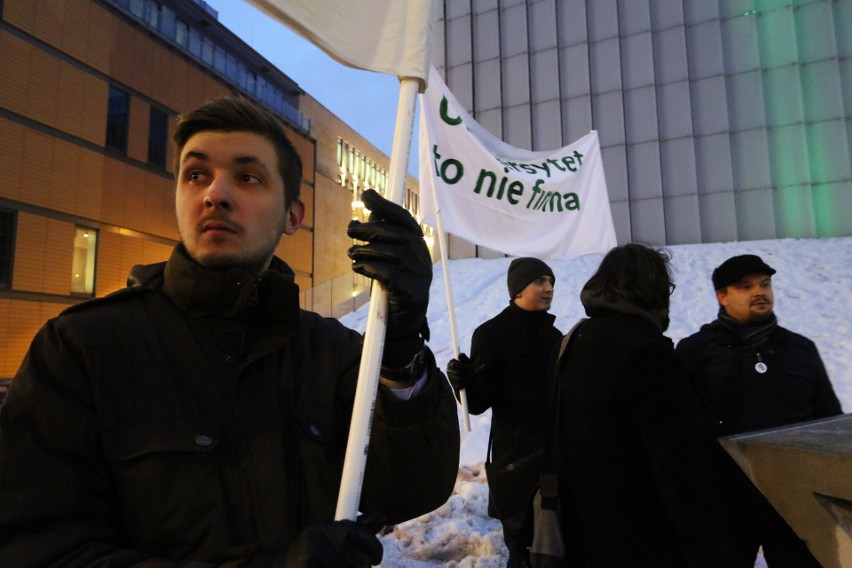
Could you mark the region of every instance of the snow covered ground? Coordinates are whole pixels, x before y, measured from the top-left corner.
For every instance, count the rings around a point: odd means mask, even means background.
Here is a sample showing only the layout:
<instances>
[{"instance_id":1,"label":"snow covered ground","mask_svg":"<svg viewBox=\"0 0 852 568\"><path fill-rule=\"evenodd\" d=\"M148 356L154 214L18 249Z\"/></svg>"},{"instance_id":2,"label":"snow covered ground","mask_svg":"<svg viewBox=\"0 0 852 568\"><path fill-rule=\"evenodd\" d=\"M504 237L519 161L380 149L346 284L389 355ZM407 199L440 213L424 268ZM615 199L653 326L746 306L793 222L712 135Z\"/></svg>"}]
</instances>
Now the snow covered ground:
<instances>
[{"instance_id":1,"label":"snow covered ground","mask_svg":"<svg viewBox=\"0 0 852 568\"><path fill-rule=\"evenodd\" d=\"M780 240L669 246L677 288L672 297L671 322L667 335L676 342L716 317L717 306L710 279L712 270L731 255L758 254L778 272L772 279L776 302L775 311L781 325L806 336L816 342L845 412L852 412L852 254L852 237L828 239ZM382 538L385 549L383 567L434 568L496 568L505 565L506 554L499 522L486 516L487 494L483 464L490 423L490 412L471 418L471 432L463 432L459 473L454 493L447 503L433 512L397 526ZM448 262L461 352L469 351L471 335L479 324L500 312L509 303L505 277L511 259L469 259ZM548 261L556 276L555 298L550 312L557 316L556 324L564 333L584 314L579 298L580 289L599 264L604 254L595 254L568 261ZM453 351L442 265L436 264L428 316L432 335L429 344L443 370ZM363 331L366 325L367 306L341 319L344 324ZM761 557L755 566L766 566Z\"/></svg>"}]
</instances>

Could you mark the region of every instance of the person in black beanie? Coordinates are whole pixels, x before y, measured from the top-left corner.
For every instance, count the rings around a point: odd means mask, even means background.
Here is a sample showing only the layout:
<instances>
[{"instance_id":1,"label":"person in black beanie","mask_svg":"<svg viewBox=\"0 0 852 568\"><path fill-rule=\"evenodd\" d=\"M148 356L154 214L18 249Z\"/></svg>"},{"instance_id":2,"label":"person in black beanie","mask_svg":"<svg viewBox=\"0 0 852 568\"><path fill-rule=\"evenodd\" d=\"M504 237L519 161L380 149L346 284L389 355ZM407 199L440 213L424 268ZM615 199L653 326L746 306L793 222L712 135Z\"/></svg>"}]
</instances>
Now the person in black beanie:
<instances>
[{"instance_id":1,"label":"person in black beanie","mask_svg":"<svg viewBox=\"0 0 852 568\"><path fill-rule=\"evenodd\" d=\"M526 566L526 552L519 539L522 522L529 501L537 485L545 445L547 413L547 400L551 366L563 334L553 324L556 317L548 313L553 297L555 277L551 268L539 258L524 257L514 259L508 268L507 283L510 303L500 314L480 325L473 333L469 358L464 354L448 362L447 375L455 390L466 389L469 411L476 416L492 408L492 422L486 470L490 492L489 515L500 519L509 556L508 567Z\"/></svg>"},{"instance_id":2,"label":"person in black beanie","mask_svg":"<svg viewBox=\"0 0 852 568\"><path fill-rule=\"evenodd\" d=\"M719 306L717 319L705 325L696 333L678 342L677 352L688 369L705 411L707 434L713 441L715 469L722 484L736 540L737 567L753 567L760 546L769 568L803 568L820 566L809 550L715 440L720 437L836 415L842 411L815 344L807 338L779 326L773 310L772 276L777 272L758 256L748 254L731 257L713 271L712 281Z\"/></svg>"}]
</instances>

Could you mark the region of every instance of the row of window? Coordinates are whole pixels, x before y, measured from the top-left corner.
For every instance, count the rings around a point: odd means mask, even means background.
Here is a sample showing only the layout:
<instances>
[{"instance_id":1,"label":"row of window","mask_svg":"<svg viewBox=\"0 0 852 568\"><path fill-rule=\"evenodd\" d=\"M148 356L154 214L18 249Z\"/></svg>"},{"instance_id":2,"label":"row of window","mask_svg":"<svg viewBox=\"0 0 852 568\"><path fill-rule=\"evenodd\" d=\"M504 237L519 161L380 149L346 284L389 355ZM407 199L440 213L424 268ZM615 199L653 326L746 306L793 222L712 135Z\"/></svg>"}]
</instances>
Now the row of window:
<instances>
[{"instance_id":1,"label":"row of window","mask_svg":"<svg viewBox=\"0 0 852 568\"><path fill-rule=\"evenodd\" d=\"M112 0L112 3L128 12L159 35L175 45L246 92L256 97L306 132L310 132L310 120L296 110L298 102L298 94L286 92L273 83L252 70L235 55L216 42L214 38L179 18L170 8L155 0ZM201 2L207 10L206 4Z\"/></svg>"},{"instance_id":2,"label":"row of window","mask_svg":"<svg viewBox=\"0 0 852 568\"><path fill-rule=\"evenodd\" d=\"M380 194L384 194L388 183L388 172L371 160L352 145L338 137L337 154L337 162L339 169L339 176L338 183L353 192L354 200L360 199L361 192L365 189L370 188L377 190Z\"/></svg>"},{"instance_id":3,"label":"row of window","mask_svg":"<svg viewBox=\"0 0 852 568\"><path fill-rule=\"evenodd\" d=\"M338 138L337 151L337 162L339 170L338 183L353 193L353 217L360 217L364 211L356 210L361 207L361 195L365 189L374 189L382 195L386 195L388 182L388 172L342 138ZM419 194L406 187L403 207L419 219Z\"/></svg>"},{"instance_id":4,"label":"row of window","mask_svg":"<svg viewBox=\"0 0 852 568\"><path fill-rule=\"evenodd\" d=\"M98 231L90 227L76 226L72 247L72 267L70 281L69 294L73 296L94 297ZM10 290L12 286L12 281L17 215L16 211L0 207L0 290Z\"/></svg>"}]
</instances>

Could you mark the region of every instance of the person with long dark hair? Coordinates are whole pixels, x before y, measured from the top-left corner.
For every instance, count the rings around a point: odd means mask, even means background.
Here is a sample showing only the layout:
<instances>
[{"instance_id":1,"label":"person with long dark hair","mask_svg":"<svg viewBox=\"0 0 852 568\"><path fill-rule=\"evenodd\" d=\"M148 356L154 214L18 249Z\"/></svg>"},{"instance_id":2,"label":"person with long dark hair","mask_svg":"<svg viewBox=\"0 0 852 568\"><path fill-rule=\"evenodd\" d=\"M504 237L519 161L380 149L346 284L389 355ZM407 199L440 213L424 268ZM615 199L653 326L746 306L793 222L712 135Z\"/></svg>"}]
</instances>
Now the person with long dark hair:
<instances>
[{"instance_id":1,"label":"person with long dark hair","mask_svg":"<svg viewBox=\"0 0 852 568\"><path fill-rule=\"evenodd\" d=\"M557 374L558 403L559 487L563 505L563 532L570 566L601 567L726 567L728 537L716 496L718 491L710 474L710 460L701 432L699 402L677 357L671 340L663 335L669 324L669 297L674 288L667 252L638 244L629 244L612 249L582 289L581 299L588 317L574 332Z\"/></svg>"}]
</instances>

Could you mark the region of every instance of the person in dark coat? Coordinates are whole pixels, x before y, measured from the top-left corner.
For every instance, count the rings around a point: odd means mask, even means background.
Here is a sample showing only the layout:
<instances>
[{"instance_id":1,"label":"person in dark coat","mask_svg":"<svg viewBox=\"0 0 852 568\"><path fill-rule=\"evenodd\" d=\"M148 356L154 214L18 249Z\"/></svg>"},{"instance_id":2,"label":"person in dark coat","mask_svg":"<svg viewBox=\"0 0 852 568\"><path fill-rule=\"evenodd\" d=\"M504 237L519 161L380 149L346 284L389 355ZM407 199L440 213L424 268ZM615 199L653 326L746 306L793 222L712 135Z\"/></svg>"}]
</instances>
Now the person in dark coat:
<instances>
[{"instance_id":1,"label":"person in dark coat","mask_svg":"<svg viewBox=\"0 0 852 568\"><path fill-rule=\"evenodd\" d=\"M559 411L556 420L560 496L563 509L563 533L571 566L619 568L727 567L727 534L710 468L710 457L701 434L700 405L670 340L663 335L668 325L669 294L674 289L665 252L634 243L611 249L583 289L580 297L589 318L578 326L561 360L556 383Z\"/></svg>"},{"instance_id":2,"label":"person in dark coat","mask_svg":"<svg viewBox=\"0 0 852 568\"><path fill-rule=\"evenodd\" d=\"M804 544L715 439L720 437L837 415L843 412L815 344L810 340L778 325L773 306L772 276L777 272L758 256L747 254L731 257L714 270L712 279L719 307L717 319L701 327L700 331L680 341L676 351L685 364L703 405L707 434L714 446L714 464L724 490L724 496L735 524L736 556L733 567L752 567L761 545L767 565L773 568L803 568L820 566Z\"/></svg>"},{"instance_id":3,"label":"person in dark coat","mask_svg":"<svg viewBox=\"0 0 852 568\"><path fill-rule=\"evenodd\" d=\"M492 409L490 440L492 464L487 471L490 493L489 512L501 520L505 542L509 551L508 567L523 566L526 561L526 553L519 541L519 533L528 502L536 488L545 442L551 368L562 334L553 324L556 317L548 312L552 302L555 279L552 269L540 259L524 257L512 260L506 276L510 303L501 313L477 327L472 337L470 358L463 354L447 363L447 375L455 390L466 389L469 411L476 415Z\"/></svg>"},{"instance_id":4,"label":"person in dark coat","mask_svg":"<svg viewBox=\"0 0 852 568\"><path fill-rule=\"evenodd\" d=\"M363 196L372 213L368 222L350 224L349 236L367 242L349 249L355 271L382 282L388 292L388 331L360 504L361 520L334 520L363 341L361 335L335 321L301 309L293 271L273 254L281 235L296 232L305 210L299 198L302 164L276 116L244 99L213 99L178 118L174 133L177 173L176 206L181 239L167 263L133 267L126 289L72 307L47 322L36 335L0 411L0 566L285 567L326 566L367 567L381 562L382 546L375 533L386 523L396 523L428 512L443 504L452 492L458 468L459 434L454 396L424 342L428 337L426 310L431 280L431 260L418 225L406 211L369 190Z\"/></svg>"}]
</instances>

